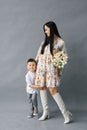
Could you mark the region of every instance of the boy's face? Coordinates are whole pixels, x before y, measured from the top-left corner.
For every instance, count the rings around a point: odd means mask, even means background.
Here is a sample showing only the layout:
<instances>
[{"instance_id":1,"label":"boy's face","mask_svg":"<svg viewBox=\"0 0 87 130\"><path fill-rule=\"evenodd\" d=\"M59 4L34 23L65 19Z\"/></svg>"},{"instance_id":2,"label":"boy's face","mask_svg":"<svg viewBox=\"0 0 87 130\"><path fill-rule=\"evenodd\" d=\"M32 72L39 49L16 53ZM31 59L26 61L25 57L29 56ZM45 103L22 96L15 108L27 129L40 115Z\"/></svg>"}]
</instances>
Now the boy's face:
<instances>
[{"instance_id":1,"label":"boy's face","mask_svg":"<svg viewBox=\"0 0 87 130\"><path fill-rule=\"evenodd\" d=\"M36 69L36 63L34 62L29 62L28 61L27 66L28 71L34 72Z\"/></svg>"}]
</instances>

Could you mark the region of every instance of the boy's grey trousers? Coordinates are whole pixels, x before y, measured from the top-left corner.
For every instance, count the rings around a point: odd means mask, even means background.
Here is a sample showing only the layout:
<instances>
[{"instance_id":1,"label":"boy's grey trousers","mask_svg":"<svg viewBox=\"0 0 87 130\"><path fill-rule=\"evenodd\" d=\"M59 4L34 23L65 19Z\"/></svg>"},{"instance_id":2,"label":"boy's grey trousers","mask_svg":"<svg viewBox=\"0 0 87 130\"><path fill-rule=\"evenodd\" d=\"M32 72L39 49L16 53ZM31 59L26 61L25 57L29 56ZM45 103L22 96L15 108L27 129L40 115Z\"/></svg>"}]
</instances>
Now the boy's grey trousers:
<instances>
[{"instance_id":1,"label":"boy's grey trousers","mask_svg":"<svg viewBox=\"0 0 87 130\"><path fill-rule=\"evenodd\" d=\"M37 99L37 93L36 92L32 94L28 94L29 106L29 114L32 114L35 106L37 109L38 104Z\"/></svg>"}]
</instances>

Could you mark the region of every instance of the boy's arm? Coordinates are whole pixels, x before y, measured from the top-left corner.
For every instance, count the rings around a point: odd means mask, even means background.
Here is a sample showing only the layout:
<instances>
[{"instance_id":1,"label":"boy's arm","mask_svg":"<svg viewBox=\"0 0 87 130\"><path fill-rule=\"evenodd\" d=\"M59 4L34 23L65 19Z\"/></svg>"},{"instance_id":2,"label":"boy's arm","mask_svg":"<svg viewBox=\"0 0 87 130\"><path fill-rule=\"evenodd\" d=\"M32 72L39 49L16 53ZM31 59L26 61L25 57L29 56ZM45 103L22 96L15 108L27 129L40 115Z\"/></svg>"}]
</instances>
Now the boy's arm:
<instances>
[{"instance_id":1,"label":"boy's arm","mask_svg":"<svg viewBox=\"0 0 87 130\"><path fill-rule=\"evenodd\" d=\"M40 88L40 86L34 85L29 85L29 87L34 88Z\"/></svg>"}]
</instances>

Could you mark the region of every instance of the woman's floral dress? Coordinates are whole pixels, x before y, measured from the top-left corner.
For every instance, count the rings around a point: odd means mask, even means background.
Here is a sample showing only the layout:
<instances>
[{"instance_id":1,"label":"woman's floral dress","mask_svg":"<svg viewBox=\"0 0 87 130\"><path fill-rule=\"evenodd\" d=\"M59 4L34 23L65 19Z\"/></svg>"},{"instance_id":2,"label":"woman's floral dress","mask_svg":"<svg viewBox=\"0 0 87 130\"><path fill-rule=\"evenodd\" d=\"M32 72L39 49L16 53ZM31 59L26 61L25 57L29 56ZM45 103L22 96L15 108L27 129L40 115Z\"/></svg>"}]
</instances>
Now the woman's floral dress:
<instances>
[{"instance_id":1,"label":"woman's floral dress","mask_svg":"<svg viewBox=\"0 0 87 130\"><path fill-rule=\"evenodd\" d=\"M52 62L52 56L50 52L50 44L47 45L44 50L44 54L40 54L42 48L42 44L44 43L42 43L39 49L37 54L36 59L38 61L36 73L35 85L38 85L42 87L46 86L47 87L58 87L60 83L60 79L58 75L58 68L55 67ZM58 39L54 44L54 49L59 50L61 47L64 52L65 50L65 44L63 40L62 39Z\"/></svg>"}]
</instances>

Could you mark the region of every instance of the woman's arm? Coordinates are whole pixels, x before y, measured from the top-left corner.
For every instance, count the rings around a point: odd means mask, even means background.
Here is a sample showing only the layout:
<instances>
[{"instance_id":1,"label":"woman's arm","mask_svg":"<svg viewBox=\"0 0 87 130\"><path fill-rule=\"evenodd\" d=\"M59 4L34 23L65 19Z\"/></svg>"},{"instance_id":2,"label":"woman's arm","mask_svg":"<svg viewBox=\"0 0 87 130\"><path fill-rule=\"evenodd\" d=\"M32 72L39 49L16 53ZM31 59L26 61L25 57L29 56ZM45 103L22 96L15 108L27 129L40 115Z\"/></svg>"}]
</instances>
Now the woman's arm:
<instances>
[{"instance_id":1,"label":"woman's arm","mask_svg":"<svg viewBox=\"0 0 87 130\"><path fill-rule=\"evenodd\" d=\"M64 51L62 52L66 53L65 44L65 42L61 39L59 39L54 49L54 54L55 54L59 51ZM58 69L58 76L60 77L62 74L62 70Z\"/></svg>"}]
</instances>

